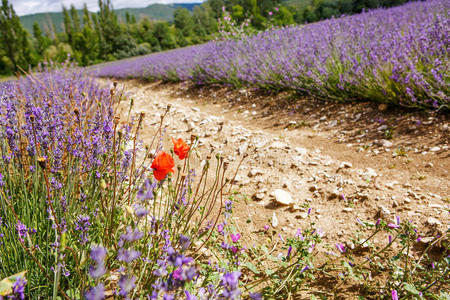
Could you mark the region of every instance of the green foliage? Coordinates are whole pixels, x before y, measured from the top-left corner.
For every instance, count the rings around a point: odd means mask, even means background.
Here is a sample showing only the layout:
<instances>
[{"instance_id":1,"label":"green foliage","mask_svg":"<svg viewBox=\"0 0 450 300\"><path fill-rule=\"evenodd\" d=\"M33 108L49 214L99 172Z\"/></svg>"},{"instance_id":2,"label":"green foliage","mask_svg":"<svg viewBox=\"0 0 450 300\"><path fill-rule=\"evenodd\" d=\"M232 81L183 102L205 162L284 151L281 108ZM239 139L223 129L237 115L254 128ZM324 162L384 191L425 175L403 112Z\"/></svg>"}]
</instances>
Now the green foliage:
<instances>
[{"instance_id":1,"label":"green foliage","mask_svg":"<svg viewBox=\"0 0 450 300\"><path fill-rule=\"evenodd\" d=\"M28 69L28 64L32 62L31 49L26 31L22 27L19 17L16 15L12 6L7 0L2 0L2 5L0 9L0 37L2 44L1 55L10 60L10 64L6 63L5 66L12 65L12 69L0 70L0 72L5 73L9 71L17 72L21 69Z\"/></svg>"}]
</instances>

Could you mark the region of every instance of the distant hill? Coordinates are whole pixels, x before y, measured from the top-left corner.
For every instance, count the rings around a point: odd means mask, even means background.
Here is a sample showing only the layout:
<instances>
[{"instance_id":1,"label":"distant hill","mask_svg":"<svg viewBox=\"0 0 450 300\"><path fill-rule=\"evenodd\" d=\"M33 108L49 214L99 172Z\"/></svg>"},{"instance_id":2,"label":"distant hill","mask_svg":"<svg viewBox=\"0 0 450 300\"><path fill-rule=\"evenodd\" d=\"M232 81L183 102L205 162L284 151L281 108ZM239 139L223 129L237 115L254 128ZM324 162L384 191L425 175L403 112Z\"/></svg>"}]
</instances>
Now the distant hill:
<instances>
[{"instance_id":1,"label":"distant hill","mask_svg":"<svg viewBox=\"0 0 450 300\"><path fill-rule=\"evenodd\" d=\"M201 3L183 3L181 4L153 4L143 8L127 8L115 10L119 17L125 20L125 15L127 11L131 14L134 14L138 20L144 17L148 17L154 20L158 20L173 21L173 13L177 7L184 7L192 11L193 7ZM32 34L32 25L36 22L40 25L42 29L49 28L53 23L57 32L61 32L63 28L63 16L62 12L49 12L47 13L40 13L29 15L21 16L20 19L24 27ZM77 10L80 17L80 21L82 21L82 10Z\"/></svg>"}]
</instances>

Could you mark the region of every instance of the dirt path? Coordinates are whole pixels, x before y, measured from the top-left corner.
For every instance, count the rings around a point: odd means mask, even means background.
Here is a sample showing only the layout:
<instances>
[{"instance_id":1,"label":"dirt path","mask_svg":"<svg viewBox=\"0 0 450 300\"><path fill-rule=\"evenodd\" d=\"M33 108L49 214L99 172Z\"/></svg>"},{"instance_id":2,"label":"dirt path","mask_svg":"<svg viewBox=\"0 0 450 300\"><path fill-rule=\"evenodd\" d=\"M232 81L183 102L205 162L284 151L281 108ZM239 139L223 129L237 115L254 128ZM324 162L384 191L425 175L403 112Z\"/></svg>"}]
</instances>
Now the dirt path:
<instances>
[{"instance_id":1,"label":"dirt path","mask_svg":"<svg viewBox=\"0 0 450 300\"><path fill-rule=\"evenodd\" d=\"M278 232L289 235L294 234L297 229L306 225L309 207L313 221L326 233L325 238L334 241L348 240L358 227L357 217L374 223L379 216L390 222L398 215L425 226L431 232L445 231L449 225L449 176L450 164L448 138L450 134L447 116L430 116L417 113L400 118L397 112L379 112L376 106L349 104L330 105L297 102L294 107L289 103L291 95L258 95L246 90L232 92L220 88L197 89L185 84L170 85L148 84L137 81L123 81L119 83L135 100L133 113L146 112L144 142L152 136L152 129L159 121L160 115L169 103L173 107L166 121L166 140L170 142L170 137L188 139L192 133L201 137L200 155L205 156L212 151L224 155L231 164L230 170L234 170L243 153L249 153L238 172L236 189L249 198L237 197L241 200L235 206L236 220L248 243L252 243L252 233L261 230L265 224L275 225ZM274 101L285 102L288 108L279 111ZM390 130L395 131L397 135L389 141Z\"/></svg>"}]
</instances>

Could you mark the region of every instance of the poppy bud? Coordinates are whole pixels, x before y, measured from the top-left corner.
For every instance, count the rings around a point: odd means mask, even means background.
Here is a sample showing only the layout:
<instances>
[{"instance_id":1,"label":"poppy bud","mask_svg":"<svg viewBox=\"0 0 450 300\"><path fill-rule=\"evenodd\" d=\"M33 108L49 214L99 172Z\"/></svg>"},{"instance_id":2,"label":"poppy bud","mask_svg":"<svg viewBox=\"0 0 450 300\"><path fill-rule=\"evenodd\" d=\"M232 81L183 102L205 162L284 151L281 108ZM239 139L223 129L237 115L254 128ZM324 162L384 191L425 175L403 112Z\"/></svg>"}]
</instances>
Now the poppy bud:
<instances>
[{"instance_id":1,"label":"poppy bud","mask_svg":"<svg viewBox=\"0 0 450 300\"><path fill-rule=\"evenodd\" d=\"M75 108L73 111L76 116L79 116L79 112L78 108Z\"/></svg>"},{"instance_id":2,"label":"poppy bud","mask_svg":"<svg viewBox=\"0 0 450 300\"><path fill-rule=\"evenodd\" d=\"M32 123L33 121L34 123L35 117L34 115L30 115L29 117Z\"/></svg>"},{"instance_id":3,"label":"poppy bud","mask_svg":"<svg viewBox=\"0 0 450 300\"><path fill-rule=\"evenodd\" d=\"M46 159L45 157L41 157L37 159L39 165L44 171L46 168Z\"/></svg>"},{"instance_id":4,"label":"poppy bud","mask_svg":"<svg viewBox=\"0 0 450 300\"><path fill-rule=\"evenodd\" d=\"M116 81L114 81L113 84L114 87L116 88L118 84L118 82Z\"/></svg>"},{"instance_id":5,"label":"poppy bud","mask_svg":"<svg viewBox=\"0 0 450 300\"><path fill-rule=\"evenodd\" d=\"M171 104L168 104L166 108L167 113L171 108Z\"/></svg>"}]
</instances>

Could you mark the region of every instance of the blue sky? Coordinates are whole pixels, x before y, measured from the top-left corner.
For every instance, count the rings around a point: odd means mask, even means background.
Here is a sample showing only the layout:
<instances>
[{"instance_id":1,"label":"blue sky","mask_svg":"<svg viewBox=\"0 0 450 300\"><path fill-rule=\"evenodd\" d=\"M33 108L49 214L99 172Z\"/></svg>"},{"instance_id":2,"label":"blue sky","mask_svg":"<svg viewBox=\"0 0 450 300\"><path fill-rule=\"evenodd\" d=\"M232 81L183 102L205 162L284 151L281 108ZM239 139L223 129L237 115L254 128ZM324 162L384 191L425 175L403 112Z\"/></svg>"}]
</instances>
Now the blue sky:
<instances>
[{"instance_id":1,"label":"blue sky","mask_svg":"<svg viewBox=\"0 0 450 300\"><path fill-rule=\"evenodd\" d=\"M76 8L82 8L84 3L86 3L90 11L96 11L98 8L98 0L86 0L82 1L72 0L10 0L9 2L13 5L14 9L19 16L24 15L37 13L44 12L57 12L62 10L62 6L64 5L68 7L72 4L74 4ZM145 7L151 4L158 3L187 3L202 2L202 0L112 0L114 8L141 7Z\"/></svg>"}]
</instances>

